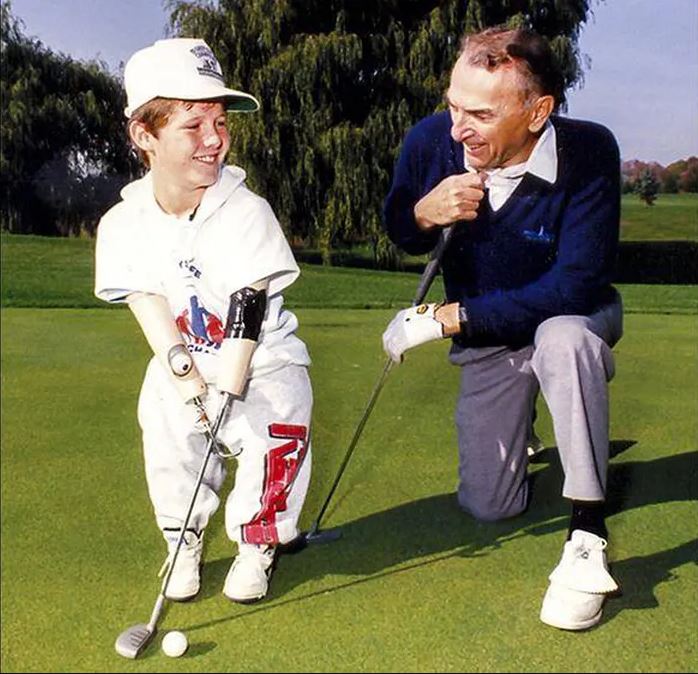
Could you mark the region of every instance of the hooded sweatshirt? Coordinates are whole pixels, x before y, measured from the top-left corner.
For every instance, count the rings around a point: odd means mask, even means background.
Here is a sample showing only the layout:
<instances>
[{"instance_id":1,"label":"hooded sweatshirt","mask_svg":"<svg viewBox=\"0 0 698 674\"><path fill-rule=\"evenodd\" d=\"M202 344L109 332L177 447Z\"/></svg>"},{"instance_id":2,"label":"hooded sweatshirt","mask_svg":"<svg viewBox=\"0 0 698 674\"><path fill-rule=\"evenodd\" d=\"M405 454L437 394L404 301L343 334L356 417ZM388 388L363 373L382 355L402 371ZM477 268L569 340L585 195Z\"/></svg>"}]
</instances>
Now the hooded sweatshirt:
<instances>
[{"instance_id":1,"label":"hooded sweatshirt","mask_svg":"<svg viewBox=\"0 0 698 674\"><path fill-rule=\"evenodd\" d=\"M168 300L174 319L203 378L211 384L216 380L218 354L222 340L231 294L262 279L269 278L267 311L250 369L250 377L270 372L288 364L309 365L310 359L305 345L295 334L298 324L295 315L283 307L282 291L296 280L300 272L281 228L269 204L245 186L245 171L235 165L221 168L218 181L207 189L193 216L181 218L165 213L156 202L150 173L126 186L121 193L122 200L104 215L97 228L95 296L110 303L124 302L129 293L140 292L162 295Z\"/></svg>"}]
</instances>

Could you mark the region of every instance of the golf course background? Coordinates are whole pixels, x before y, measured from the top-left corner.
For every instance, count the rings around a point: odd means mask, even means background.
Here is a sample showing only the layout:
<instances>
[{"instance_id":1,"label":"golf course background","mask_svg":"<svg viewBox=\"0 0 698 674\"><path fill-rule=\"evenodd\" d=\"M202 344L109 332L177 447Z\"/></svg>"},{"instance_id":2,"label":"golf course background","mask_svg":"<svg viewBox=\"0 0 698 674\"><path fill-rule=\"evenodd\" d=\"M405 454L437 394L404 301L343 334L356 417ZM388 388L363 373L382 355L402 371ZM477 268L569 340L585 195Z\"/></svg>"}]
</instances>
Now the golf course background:
<instances>
[{"instance_id":1,"label":"golf course background","mask_svg":"<svg viewBox=\"0 0 698 674\"><path fill-rule=\"evenodd\" d=\"M585 633L568 633L544 626L537 617L549 573L558 561L567 528L567 507L559 496L562 476L546 407L539 399L537 430L548 447L529 468L535 477L533 502L525 515L497 524L481 524L460 512L455 501L456 442L452 419L459 373L446 362L447 343L431 343L409 353L405 363L392 371L322 524L343 529L340 541L281 557L267 600L247 608L225 600L220 591L235 548L225 538L221 508L207 531L202 593L194 603L168 605L155 641L136 662L116 655L112 642L125 627L148 620L159 589L158 570L166 552L154 523L146 491L135 407L149 348L127 309L105 307L92 298L93 241L2 235L2 671L109 672L318 671L689 672L698 670L698 426L696 422L698 313L696 286L619 285L626 306L625 335L615 349L617 374L611 385L610 562L623 594L608 601L601 625ZM397 308L410 303L418 282L417 274L303 266L301 277L286 295L314 361L311 372L316 400L313 425L313 480L301 524L307 529L324 500L385 361L379 337ZM167 659L158 648L163 633L174 628L186 632L191 649L180 660ZM430 296L441 296L438 278Z\"/></svg>"}]
</instances>

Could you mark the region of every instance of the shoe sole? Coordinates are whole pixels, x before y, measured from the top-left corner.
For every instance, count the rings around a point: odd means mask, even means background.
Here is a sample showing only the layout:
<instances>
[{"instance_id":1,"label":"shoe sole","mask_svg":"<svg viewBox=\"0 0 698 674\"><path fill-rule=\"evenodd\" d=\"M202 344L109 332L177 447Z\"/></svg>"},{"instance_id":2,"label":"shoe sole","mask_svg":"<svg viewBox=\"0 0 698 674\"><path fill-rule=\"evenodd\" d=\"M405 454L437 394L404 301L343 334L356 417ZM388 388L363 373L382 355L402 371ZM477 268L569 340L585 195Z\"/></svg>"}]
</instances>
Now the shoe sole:
<instances>
[{"instance_id":1,"label":"shoe sole","mask_svg":"<svg viewBox=\"0 0 698 674\"><path fill-rule=\"evenodd\" d=\"M231 601L238 604L247 605L256 603L262 600L267 595L265 594L260 596L249 598L236 598L231 596L224 593L224 596Z\"/></svg>"},{"instance_id":2,"label":"shoe sole","mask_svg":"<svg viewBox=\"0 0 698 674\"><path fill-rule=\"evenodd\" d=\"M599 612L587 620L574 623L566 623L556 620L542 612L540 615L540 620L547 625L563 630L572 631L582 631L591 628L600 622L602 615L602 610L599 610Z\"/></svg>"},{"instance_id":3,"label":"shoe sole","mask_svg":"<svg viewBox=\"0 0 698 674\"><path fill-rule=\"evenodd\" d=\"M194 600L198 596L199 592L199 591L191 595L185 596L177 596L165 595L165 598L172 601L180 603L185 603Z\"/></svg>"}]
</instances>

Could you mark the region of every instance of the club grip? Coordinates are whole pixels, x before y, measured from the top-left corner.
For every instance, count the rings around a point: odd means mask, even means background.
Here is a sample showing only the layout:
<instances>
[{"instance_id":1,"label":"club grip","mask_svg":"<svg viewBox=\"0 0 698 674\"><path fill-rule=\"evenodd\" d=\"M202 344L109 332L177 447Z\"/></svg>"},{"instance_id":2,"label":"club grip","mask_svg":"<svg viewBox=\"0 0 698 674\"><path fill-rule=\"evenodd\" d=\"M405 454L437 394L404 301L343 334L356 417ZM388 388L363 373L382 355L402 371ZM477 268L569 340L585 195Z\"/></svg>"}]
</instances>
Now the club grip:
<instances>
[{"instance_id":1,"label":"club grip","mask_svg":"<svg viewBox=\"0 0 698 674\"><path fill-rule=\"evenodd\" d=\"M412 305L417 306L423 302L439 269L443 255L453 233L454 225L452 225L443 229L440 237L432 253L430 260L423 271Z\"/></svg>"}]
</instances>

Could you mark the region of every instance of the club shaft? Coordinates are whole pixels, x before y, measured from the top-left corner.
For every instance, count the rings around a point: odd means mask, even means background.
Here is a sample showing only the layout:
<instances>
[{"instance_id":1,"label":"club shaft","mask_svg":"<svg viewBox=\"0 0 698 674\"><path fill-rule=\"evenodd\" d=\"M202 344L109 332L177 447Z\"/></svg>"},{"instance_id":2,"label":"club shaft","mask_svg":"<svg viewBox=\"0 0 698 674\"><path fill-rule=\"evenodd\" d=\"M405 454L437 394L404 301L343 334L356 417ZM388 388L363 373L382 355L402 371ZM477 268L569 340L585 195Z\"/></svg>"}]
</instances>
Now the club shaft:
<instances>
[{"instance_id":1,"label":"club shaft","mask_svg":"<svg viewBox=\"0 0 698 674\"><path fill-rule=\"evenodd\" d=\"M312 528L313 534L319 529L321 520L331 500L344 472L345 467L348 463L362 433L363 429L381 391L394 362L389 358L386 363L380 378L375 386L359 423L356 429L333 484L318 515Z\"/></svg>"},{"instance_id":2,"label":"club shaft","mask_svg":"<svg viewBox=\"0 0 698 674\"><path fill-rule=\"evenodd\" d=\"M159 620L161 614L163 610L166 598L162 590L157 599L152 612L150 620L148 624L148 629L152 632L154 631Z\"/></svg>"},{"instance_id":3,"label":"club shaft","mask_svg":"<svg viewBox=\"0 0 698 674\"><path fill-rule=\"evenodd\" d=\"M203 462L198 474L194 490L185 516L171 561L160 593L154 606L148 627L153 630L157 623L164 607L166 597L166 593L187 528L210 458L216 445L216 437L220 426L232 398L231 394L224 392L220 408L211 431L207 436L208 442Z\"/></svg>"},{"instance_id":4,"label":"club shaft","mask_svg":"<svg viewBox=\"0 0 698 674\"><path fill-rule=\"evenodd\" d=\"M320 528L320 524L323 517L352 455L369 417L393 365L392 359L388 358L378 381L375 386L341 464L336 477L322 506L310 530L309 534L315 534ZM443 229L440 237L428 263L422 273L412 304L414 307L423 302L438 272L443 255L453 233L454 226L452 225Z\"/></svg>"},{"instance_id":5,"label":"club shaft","mask_svg":"<svg viewBox=\"0 0 698 674\"><path fill-rule=\"evenodd\" d=\"M436 246L433 251L430 259L422 273L418 287L413 300L413 306L421 304L424 300L439 270L442 258L446 248L448 245L453 234L454 224L443 229Z\"/></svg>"}]
</instances>

